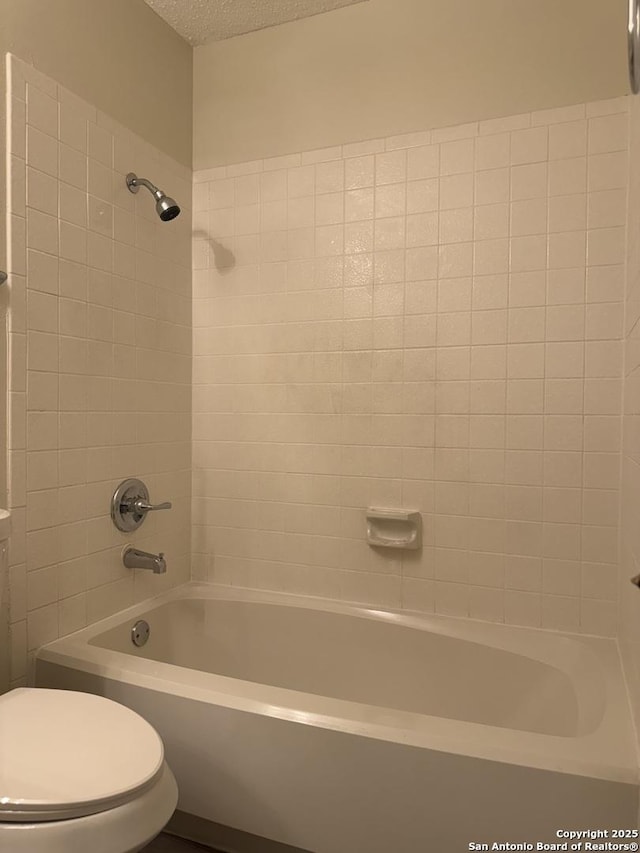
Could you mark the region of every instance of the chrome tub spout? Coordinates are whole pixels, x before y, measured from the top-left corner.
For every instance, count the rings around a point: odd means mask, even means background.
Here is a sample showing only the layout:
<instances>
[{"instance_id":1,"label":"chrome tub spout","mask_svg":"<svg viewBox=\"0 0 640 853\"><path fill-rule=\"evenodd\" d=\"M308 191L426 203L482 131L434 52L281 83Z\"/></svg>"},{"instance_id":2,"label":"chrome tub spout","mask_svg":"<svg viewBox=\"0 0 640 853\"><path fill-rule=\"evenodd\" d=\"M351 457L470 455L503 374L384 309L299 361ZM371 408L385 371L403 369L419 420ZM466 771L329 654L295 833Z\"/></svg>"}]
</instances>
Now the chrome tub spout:
<instances>
[{"instance_id":1,"label":"chrome tub spout","mask_svg":"<svg viewBox=\"0 0 640 853\"><path fill-rule=\"evenodd\" d=\"M123 553L123 564L128 568L137 568L150 570L157 574L165 573L167 569L167 565L163 552L159 553L158 555L139 550L132 546L127 546Z\"/></svg>"}]
</instances>

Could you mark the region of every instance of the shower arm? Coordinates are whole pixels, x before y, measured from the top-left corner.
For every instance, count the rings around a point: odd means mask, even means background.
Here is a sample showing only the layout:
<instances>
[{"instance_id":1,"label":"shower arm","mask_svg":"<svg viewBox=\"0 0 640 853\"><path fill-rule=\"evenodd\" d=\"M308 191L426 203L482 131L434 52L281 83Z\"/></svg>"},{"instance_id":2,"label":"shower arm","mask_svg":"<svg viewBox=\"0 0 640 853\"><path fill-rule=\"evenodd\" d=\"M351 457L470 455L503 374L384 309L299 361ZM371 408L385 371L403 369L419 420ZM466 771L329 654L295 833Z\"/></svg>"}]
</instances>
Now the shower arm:
<instances>
[{"instance_id":1,"label":"shower arm","mask_svg":"<svg viewBox=\"0 0 640 853\"><path fill-rule=\"evenodd\" d=\"M128 188L131 192L135 193L139 190L140 186L144 186L155 196L159 193L164 195L154 184L147 179L139 177L131 172L126 179Z\"/></svg>"}]
</instances>

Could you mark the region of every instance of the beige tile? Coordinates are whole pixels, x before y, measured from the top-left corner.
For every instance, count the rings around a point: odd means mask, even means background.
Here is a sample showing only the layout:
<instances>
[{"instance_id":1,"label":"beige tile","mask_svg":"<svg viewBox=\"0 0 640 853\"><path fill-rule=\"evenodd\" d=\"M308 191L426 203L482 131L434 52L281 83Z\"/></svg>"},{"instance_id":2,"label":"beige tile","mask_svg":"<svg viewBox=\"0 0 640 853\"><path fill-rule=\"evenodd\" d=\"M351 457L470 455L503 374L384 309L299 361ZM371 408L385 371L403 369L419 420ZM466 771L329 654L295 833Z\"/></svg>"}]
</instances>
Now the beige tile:
<instances>
[{"instance_id":1,"label":"beige tile","mask_svg":"<svg viewBox=\"0 0 640 853\"><path fill-rule=\"evenodd\" d=\"M58 143L56 138L40 131L35 127L29 126L27 129L27 143L26 156L27 164L33 168L45 173L53 177L58 177Z\"/></svg>"},{"instance_id":2,"label":"beige tile","mask_svg":"<svg viewBox=\"0 0 640 853\"><path fill-rule=\"evenodd\" d=\"M575 121L558 123L549 127L549 160L556 160L586 156L587 150L587 122L581 119Z\"/></svg>"},{"instance_id":3,"label":"beige tile","mask_svg":"<svg viewBox=\"0 0 640 853\"><path fill-rule=\"evenodd\" d=\"M629 121L626 113L620 113L605 116L593 117L589 119L589 154L595 154L626 150L628 146Z\"/></svg>"},{"instance_id":4,"label":"beige tile","mask_svg":"<svg viewBox=\"0 0 640 853\"><path fill-rule=\"evenodd\" d=\"M412 181L437 177L439 173L440 149L438 145L427 145L410 149L407 154L407 180Z\"/></svg>"}]
</instances>

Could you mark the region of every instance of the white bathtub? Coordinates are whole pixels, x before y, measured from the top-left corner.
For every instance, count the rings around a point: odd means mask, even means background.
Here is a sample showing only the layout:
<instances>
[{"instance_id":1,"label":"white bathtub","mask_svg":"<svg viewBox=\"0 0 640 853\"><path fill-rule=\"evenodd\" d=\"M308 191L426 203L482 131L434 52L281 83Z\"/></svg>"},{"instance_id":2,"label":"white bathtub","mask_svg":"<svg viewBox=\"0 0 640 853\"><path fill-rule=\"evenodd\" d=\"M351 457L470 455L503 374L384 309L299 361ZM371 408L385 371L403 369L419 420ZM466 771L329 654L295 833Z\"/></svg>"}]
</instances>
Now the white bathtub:
<instances>
[{"instance_id":1,"label":"white bathtub","mask_svg":"<svg viewBox=\"0 0 640 853\"><path fill-rule=\"evenodd\" d=\"M558 829L635 828L638 808L638 765L625 687L615 642L439 617L371 610L312 599L191 583L40 649L36 668L38 684L96 692L122 702L145 716L161 734L180 789L180 811L315 853L407 853L468 850L471 842L557 840ZM130 638L132 624L142 617L151 624L148 645L136 649Z\"/></svg>"}]
</instances>

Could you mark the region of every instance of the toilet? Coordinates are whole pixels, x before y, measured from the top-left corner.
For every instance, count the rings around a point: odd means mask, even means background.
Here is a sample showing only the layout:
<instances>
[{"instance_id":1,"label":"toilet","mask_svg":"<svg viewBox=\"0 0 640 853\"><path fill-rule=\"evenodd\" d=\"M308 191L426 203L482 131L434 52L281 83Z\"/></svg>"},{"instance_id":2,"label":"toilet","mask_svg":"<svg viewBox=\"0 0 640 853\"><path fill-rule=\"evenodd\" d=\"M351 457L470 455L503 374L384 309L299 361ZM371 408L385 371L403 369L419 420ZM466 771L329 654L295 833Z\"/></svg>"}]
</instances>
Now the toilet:
<instances>
[{"instance_id":1,"label":"toilet","mask_svg":"<svg viewBox=\"0 0 640 853\"><path fill-rule=\"evenodd\" d=\"M35 688L19 688L0 696L0 853L133 853L140 850L160 832L175 810L178 794L175 779L164 759L163 743L153 727L132 710L103 697L78 692Z\"/></svg>"}]
</instances>

